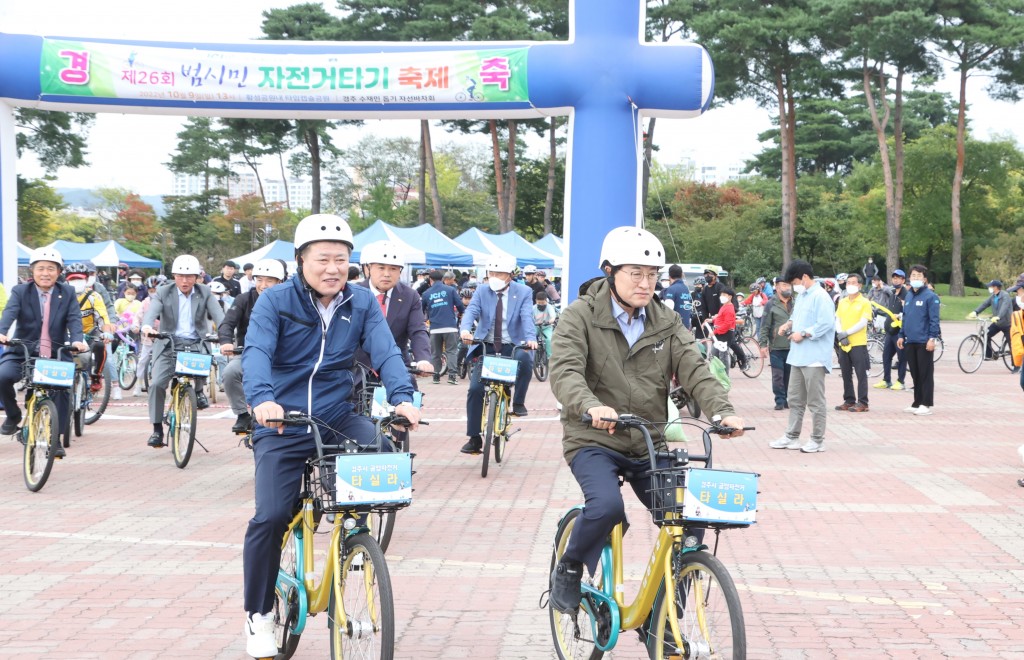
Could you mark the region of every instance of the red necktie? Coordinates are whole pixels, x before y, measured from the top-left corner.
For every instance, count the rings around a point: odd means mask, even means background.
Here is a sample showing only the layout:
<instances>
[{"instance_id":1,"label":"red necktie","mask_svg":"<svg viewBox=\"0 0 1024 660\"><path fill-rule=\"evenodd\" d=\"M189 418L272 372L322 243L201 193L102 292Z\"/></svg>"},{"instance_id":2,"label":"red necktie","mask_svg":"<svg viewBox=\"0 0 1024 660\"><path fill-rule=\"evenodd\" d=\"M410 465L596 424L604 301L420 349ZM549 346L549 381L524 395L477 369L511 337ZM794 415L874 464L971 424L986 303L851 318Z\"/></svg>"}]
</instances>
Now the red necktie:
<instances>
[{"instance_id":1,"label":"red necktie","mask_svg":"<svg viewBox=\"0 0 1024 660\"><path fill-rule=\"evenodd\" d=\"M502 299L503 293L497 293L497 304L495 314L495 322L493 335L494 337L494 350L497 355L501 355L503 339L502 335L503 313L503 303Z\"/></svg>"},{"instance_id":2,"label":"red necktie","mask_svg":"<svg viewBox=\"0 0 1024 660\"><path fill-rule=\"evenodd\" d=\"M51 292L45 290L42 294L44 301L42 311L42 326L39 347L39 356L42 358L50 358L52 353L51 342L49 331L49 320L51 304Z\"/></svg>"},{"instance_id":3,"label":"red necktie","mask_svg":"<svg viewBox=\"0 0 1024 660\"><path fill-rule=\"evenodd\" d=\"M382 293L377 296L377 299L380 305L382 313L385 317L387 312L386 307L386 293Z\"/></svg>"}]
</instances>

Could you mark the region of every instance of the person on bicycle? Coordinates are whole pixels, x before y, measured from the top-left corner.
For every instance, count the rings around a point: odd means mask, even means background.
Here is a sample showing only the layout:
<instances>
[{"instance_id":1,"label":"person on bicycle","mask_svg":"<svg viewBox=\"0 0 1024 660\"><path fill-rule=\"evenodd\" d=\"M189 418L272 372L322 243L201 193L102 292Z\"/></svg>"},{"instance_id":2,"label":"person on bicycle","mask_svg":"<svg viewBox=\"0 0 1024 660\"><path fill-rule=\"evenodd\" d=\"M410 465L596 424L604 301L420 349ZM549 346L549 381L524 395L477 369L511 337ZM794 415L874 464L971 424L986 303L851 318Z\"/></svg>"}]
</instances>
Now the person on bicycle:
<instances>
[{"instance_id":1,"label":"person on bicycle","mask_svg":"<svg viewBox=\"0 0 1024 660\"><path fill-rule=\"evenodd\" d=\"M87 266L83 263L69 264L65 269L65 281L74 288L81 313L83 334L91 348L92 356L90 370L91 388L94 392L102 389L101 374L105 372L109 356L107 346L112 339L115 328L112 324L108 312L108 308L99 294L87 285ZM111 399L119 401L122 397L122 392L115 380L111 378Z\"/></svg>"},{"instance_id":2,"label":"person on bicycle","mask_svg":"<svg viewBox=\"0 0 1024 660\"><path fill-rule=\"evenodd\" d=\"M712 376L693 339L675 312L654 300L654 286L666 257L660 240L648 231L635 227L620 227L608 232L598 262L605 275L584 285L585 292L561 314L559 331L554 337L550 377L554 396L562 404L563 454L583 492L586 503L551 579L550 602L560 612L571 613L579 607L583 564L593 573L605 540L615 525L625 520L624 504L619 483L620 476L627 477L638 498L650 509L647 448L639 431L619 430L612 421L625 411L653 421L666 420L669 412L667 403L673 375L709 416L721 415L723 424L738 429L733 435L742 435L743 420L737 416L722 385ZM584 412L593 418L589 425L580 420ZM664 439L659 439L655 449L666 450Z\"/></svg>"},{"instance_id":3,"label":"person on bicycle","mask_svg":"<svg viewBox=\"0 0 1024 660\"><path fill-rule=\"evenodd\" d=\"M48 359L57 357L57 351L69 338L73 347L83 352L88 350L83 337L81 317L74 289L69 285L58 282L64 263L59 252L52 248L44 247L31 251L29 259L31 281L13 286L0 319L0 345L9 341L7 334L13 324L18 323L13 338L28 342L29 355ZM12 435L17 432L22 417L14 387L23 377L24 354L22 350L6 350L0 357L0 398L6 417L0 429L0 435ZM67 429L69 418L70 391L55 396L61 429ZM55 457L64 457L64 449L58 445L53 449ZM65 362L73 358L69 355L63 355Z\"/></svg>"},{"instance_id":4,"label":"person on bicycle","mask_svg":"<svg viewBox=\"0 0 1024 660\"><path fill-rule=\"evenodd\" d=\"M997 334L1002 334L1008 342L1010 338L1010 327L1012 308L1011 296L1003 291L1003 284L1001 280L993 280L988 283L988 291L990 295L983 303L968 315L967 319L977 319L979 314L987 308L991 308L992 314L987 331L985 354L985 360L993 360L993 340Z\"/></svg>"},{"instance_id":5,"label":"person on bicycle","mask_svg":"<svg viewBox=\"0 0 1024 660\"><path fill-rule=\"evenodd\" d=\"M133 398L139 396L144 392L148 392L145 378L152 353L154 338L140 333L143 320L156 295L157 289L160 283L158 276L150 276L146 281L147 298L142 301L142 307L137 326L133 326L132 332L139 332L140 346L140 351L137 366L137 372L139 376L132 394ZM154 329L158 329L159 321L155 321Z\"/></svg>"},{"instance_id":6,"label":"person on bicycle","mask_svg":"<svg viewBox=\"0 0 1024 660\"><path fill-rule=\"evenodd\" d=\"M703 289L707 286L707 282L703 276L699 276L694 281L694 287L692 293L692 299L693 311L692 311L690 328L697 339L706 339L703 323L707 320L707 315L703 300Z\"/></svg>"},{"instance_id":7,"label":"person on bicycle","mask_svg":"<svg viewBox=\"0 0 1024 660\"><path fill-rule=\"evenodd\" d=\"M713 335L717 342L724 342L736 357L737 364L741 370L746 370L746 356L742 347L739 342L737 329L735 308L733 304L734 292L728 288L722 288L720 295L720 309L710 320L713 324ZM723 355L722 359L728 369L730 360L727 355Z\"/></svg>"},{"instance_id":8,"label":"person on bicycle","mask_svg":"<svg viewBox=\"0 0 1024 660\"><path fill-rule=\"evenodd\" d=\"M232 433L245 433L250 427L252 418L247 407L243 385L243 369L240 354L236 354L236 346L244 346L252 311L260 295L268 289L284 281L285 267L281 261L274 259L261 259L250 270L253 274L254 286L246 292L240 295L226 313L223 321L219 324L217 329L221 355L227 357L228 361L222 372L222 377L225 391L236 420L232 428Z\"/></svg>"},{"instance_id":9,"label":"person on bicycle","mask_svg":"<svg viewBox=\"0 0 1024 660\"><path fill-rule=\"evenodd\" d=\"M166 392L175 370L175 351L191 345L200 344L208 331L210 320L218 324L222 322L224 314L206 285L197 284L202 270L197 258L191 255L180 255L174 260L171 271L174 281L160 286L145 315L141 330L143 335L154 334L154 325L159 318L163 333L172 335L172 339L157 339L150 358L153 362L148 401L150 421L153 425L153 432L146 443L156 449L165 446L163 435L163 420ZM196 386L196 405L199 410L209 407L208 399L202 390L206 379L198 376L195 380Z\"/></svg>"},{"instance_id":10,"label":"person on bicycle","mask_svg":"<svg viewBox=\"0 0 1024 660\"><path fill-rule=\"evenodd\" d=\"M537 335L538 343L543 339L545 351L550 357L551 349L551 340L553 332L553 327L558 318L558 314L555 307L549 301L546 292L542 291L535 294L535 303L533 309L533 317Z\"/></svg>"},{"instance_id":11,"label":"person on bicycle","mask_svg":"<svg viewBox=\"0 0 1024 660\"><path fill-rule=\"evenodd\" d=\"M512 275L516 267L515 258L510 256L492 256L487 263L488 278L486 287L478 287L460 322L461 338L467 344L478 341L483 343L468 350L467 359L473 361L467 400L467 443L460 449L463 454L479 454L482 448L481 428L484 388L480 376L483 354L495 354L516 359L519 365L513 392L513 414L522 417L528 414L525 399L532 376L532 352L537 346L535 328L532 317L533 291L527 285L512 281ZM527 350L517 346L525 341Z\"/></svg>"},{"instance_id":12,"label":"person on bicycle","mask_svg":"<svg viewBox=\"0 0 1024 660\"><path fill-rule=\"evenodd\" d=\"M352 382L349 376L357 349L364 348L385 386L390 404L416 429L421 415L412 404L414 390L402 356L377 301L369 289L346 282L353 243L351 228L341 217L319 213L302 219L295 230L297 274L287 281L262 292L252 310L242 360L244 390L254 418L253 449L255 464L255 513L248 525L243 552L246 651L253 657L274 657L277 653L272 610L283 535L292 516L308 458L317 456L313 434L304 427L286 427L270 420L283 418L285 411L298 410L317 418L325 444L338 444L344 436L366 447L375 441L375 426L369 418L358 414L352 400Z\"/></svg>"},{"instance_id":13,"label":"person on bicycle","mask_svg":"<svg viewBox=\"0 0 1024 660\"><path fill-rule=\"evenodd\" d=\"M421 295L423 312L429 321L431 350L434 370L433 382L437 385L440 381L439 371L442 365L441 360L442 354L446 355L448 367L448 383L455 386L459 383L457 369L459 348L462 344L458 339L458 317L465 312L465 306L454 287L446 283L441 271L437 270L430 274L432 285ZM454 282L454 273L450 281Z\"/></svg>"}]
</instances>

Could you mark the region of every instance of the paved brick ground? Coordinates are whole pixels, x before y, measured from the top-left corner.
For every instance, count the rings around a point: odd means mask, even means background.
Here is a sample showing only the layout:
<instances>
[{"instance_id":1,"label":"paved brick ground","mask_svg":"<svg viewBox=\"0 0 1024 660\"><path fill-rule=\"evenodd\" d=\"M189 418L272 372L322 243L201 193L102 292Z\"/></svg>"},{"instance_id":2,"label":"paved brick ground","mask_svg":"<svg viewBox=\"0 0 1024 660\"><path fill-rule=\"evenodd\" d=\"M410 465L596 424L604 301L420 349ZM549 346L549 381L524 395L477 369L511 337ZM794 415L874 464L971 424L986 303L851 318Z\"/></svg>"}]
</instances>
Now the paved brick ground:
<instances>
[{"instance_id":1,"label":"paved brick ground","mask_svg":"<svg viewBox=\"0 0 1024 660\"><path fill-rule=\"evenodd\" d=\"M756 527L724 534L719 553L742 588L751 658L1024 658L1024 491L1015 482L1024 472L1018 456L1021 389L1001 364L985 363L979 373L964 376L956 366L955 350L968 325L946 324L947 353L938 364L935 415L921 418L901 413L911 394L872 390L869 414L829 413L828 452L812 455L766 447L785 427L785 414L773 412L768 372L754 381L739 377L732 396L757 432L718 444L718 465L762 473L762 503ZM231 413L217 406L201 416L199 436L211 453L198 453L184 472L174 467L169 451L147 449L144 401L120 402L75 445L40 494L26 492L20 476L20 446L7 438L0 440L0 656L23 658L243 658L240 543L252 508L251 457L228 432ZM578 488L560 457L559 429L549 387L535 382L528 398L531 416L521 422L505 463L481 480L479 458L462 456L464 387L425 384L432 426L414 437L418 473L415 505L401 513L389 558L397 590L397 658L553 658L546 613L536 605L546 585L551 537L560 513L579 499ZM635 580L642 571L654 532L636 523L627 536L628 574ZM328 656L325 618L320 615L306 631L298 658ZM628 659L645 657L629 633L610 657ZM826 381L831 405L841 400L837 375ZM634 524L645 514L632 506Z\"/></svg>"}]
</instances>

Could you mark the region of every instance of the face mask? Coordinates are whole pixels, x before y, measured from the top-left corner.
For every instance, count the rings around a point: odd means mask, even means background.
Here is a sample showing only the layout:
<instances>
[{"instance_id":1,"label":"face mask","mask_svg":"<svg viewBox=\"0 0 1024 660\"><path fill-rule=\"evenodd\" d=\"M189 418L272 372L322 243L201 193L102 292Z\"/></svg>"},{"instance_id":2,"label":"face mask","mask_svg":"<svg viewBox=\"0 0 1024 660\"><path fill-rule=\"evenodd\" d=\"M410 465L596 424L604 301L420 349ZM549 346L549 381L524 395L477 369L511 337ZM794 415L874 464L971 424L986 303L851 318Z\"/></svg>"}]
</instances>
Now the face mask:
<instances>
[{"instance_id":1,"label":"face mask","mask_svg":"<svg viewBox=\"0 0 1024 660\"><path fill-rule=\"evenodd\" d=\"M506 288L507 284L506 282L500 279L496 278L489 278L488 283L489 287L495 292L500 292Z\"/></svg>"},{"instance_id":2,"label":"face mask","mask_svg":"<svg viewBox=\"0 0 1024 660\"><path fill-rule=\"evenodd\" d=\"M81 294L86 290L88 286L86 280L76 279L70 283L76 292L76 294Z\"/></svg>"},{"instance_id":3,"label":"face mask","mask_svg":"<svg viewBox=\"0 0 1024 660\"><path fill-rule=\"evenodd\" d=\"M130 280L130 283L135 285L137 286L141 285L142 281L133 279L134 280Z\"/></svg>"},{"instance_id":4,"label":"face mask","mask_svg":"<svg viewBox=\"0 0 1024 660\"><path fill-rule=\"evenodd\" d=\"M95 281L95 276L91 275L87 277L87 285L91 287L92 286L94 285Z\"/></svg>"},{"instance_id":5,"label":"face mask","mask_svg":"<svg viewBox=\"0 0 1024 660\"><path fill-rule=\"evenodd\" d=\"M129 296L127 294L125 297L127 301L131 302L135 300L136 298L137 297L133 295Z\"/></svg>"},{"instance_id":6,"label":"face mask","mask_svg":"<svg viewBox=\"0 0 1024 660\"><path fill-rule=\"evenodd\" d=\"M995 291L994 287L990 287L989 286L988 291L990 294L994 294L995 292Z\"/></svg>"},{"instance_id":7,"label":"face mask","mask_svg":"<svg viewBox=\"0 0 1024 660\"><path fill-rule=\"evenodd\" d=\"M851 296L856 294L860 292L860 287L856 285L850 285L846 287L846 293Z\"/></svg>"},{"instance_id":8,"label":"face mask","mask_svg":"<svg viewBox=\"0 0 1024 660\"><path fill-rule=\"evenodd\" d=\"M794 292L798 295L805 293L807 287L801 284L794 284L793 287Z\"/></svg>"},{"instance_id":9,"label":"face mask","mask_svg":"<svg viewBox=\"0 0 1024 660\"><path fill-rule=\"evenodd\" d=\"M785 298L789 298L791 295L791 290L779 290L778 293L780 297Z\"/></svg>"},{"instance_id":10,"label":"face mask","mask_svg":"<svg viewBox=\"0 0 1024 660\"><path fill-rule=\"evenodd\" d=\"M910 283L911 287L915 289L919 289L924 286L924 282L920 280L912 280Z\"/></svg>"},{"instance_id":11,"label":"face mask","mask_svg":"<svg viewBox=\"0 0 1024 660\"><path fill-rule=\"evenodd\" d=\"M720 300L723 305L726 304L730 303L731 301L730 297L726 296L720 296Z\"/></svg>"},{"instance_id":12,"label":"face mask","mask_svg":"<svg viewBox=\"0 0 1024 660\"><path fill-rule=\"evenodd\" d=\"M538 304L537 307L538 311L546 311L547 306L545 303L544 305Z\"/></svg>"}]
</instances>

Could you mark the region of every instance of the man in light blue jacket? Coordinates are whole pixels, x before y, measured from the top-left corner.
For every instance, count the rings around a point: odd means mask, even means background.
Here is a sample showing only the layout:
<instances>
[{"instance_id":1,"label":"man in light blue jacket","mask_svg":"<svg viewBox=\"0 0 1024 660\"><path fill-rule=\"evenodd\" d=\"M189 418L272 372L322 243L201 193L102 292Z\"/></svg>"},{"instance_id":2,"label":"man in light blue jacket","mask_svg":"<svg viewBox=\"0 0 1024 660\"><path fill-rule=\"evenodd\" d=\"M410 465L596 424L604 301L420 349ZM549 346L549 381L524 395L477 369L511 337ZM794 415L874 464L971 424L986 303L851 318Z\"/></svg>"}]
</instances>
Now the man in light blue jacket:
<instances>
[{"instance_id":1,"label":"man in light blue jacket","mask_svg":"<svg viewBox=\"0 0 1024 660\"><path fill-rule=\"evenodd\" d=\"M783 279L792 285L795 296L794 308L790 321L780 327L779 334L790 336L791 344L787 362L792 367L787 399L791 409L786 434L769 444L774 449L798 449L805 453L816 453L824 450L827 410L825 395L825 375L831 371L835 336L835 307L830 296L814 279L812 268L806 261L795 260L787 267ZM800 436L805 409L809 409L812 416L811 438L805 443L801 443Z\"/></svg>"}]
</instances>

